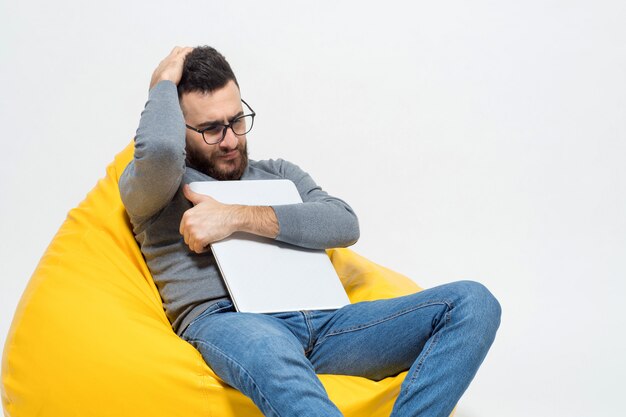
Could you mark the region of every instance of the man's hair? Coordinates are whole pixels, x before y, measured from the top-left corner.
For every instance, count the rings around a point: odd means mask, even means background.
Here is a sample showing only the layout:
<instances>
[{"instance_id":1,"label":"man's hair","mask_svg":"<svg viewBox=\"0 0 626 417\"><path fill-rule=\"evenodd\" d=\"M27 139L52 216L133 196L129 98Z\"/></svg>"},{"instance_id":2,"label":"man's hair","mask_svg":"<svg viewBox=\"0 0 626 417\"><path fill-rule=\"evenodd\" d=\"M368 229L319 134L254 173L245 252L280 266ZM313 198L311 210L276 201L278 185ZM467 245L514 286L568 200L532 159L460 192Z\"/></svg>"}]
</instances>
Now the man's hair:
<instances>
[{"instance_id":1,"label":"man's hair","mask_svg":"<svg viewBox=\"0 0 626 417\"><path fill-rule=\"evenodd\" d=\"M208 46L197 46L185 58L181 80L178 85L178 94L180 98L184 93L193 92L210 93L223 87L231 80L239 87L237 80L229 64L221 53L212 47Z\"/></svg>"}]
</instances>

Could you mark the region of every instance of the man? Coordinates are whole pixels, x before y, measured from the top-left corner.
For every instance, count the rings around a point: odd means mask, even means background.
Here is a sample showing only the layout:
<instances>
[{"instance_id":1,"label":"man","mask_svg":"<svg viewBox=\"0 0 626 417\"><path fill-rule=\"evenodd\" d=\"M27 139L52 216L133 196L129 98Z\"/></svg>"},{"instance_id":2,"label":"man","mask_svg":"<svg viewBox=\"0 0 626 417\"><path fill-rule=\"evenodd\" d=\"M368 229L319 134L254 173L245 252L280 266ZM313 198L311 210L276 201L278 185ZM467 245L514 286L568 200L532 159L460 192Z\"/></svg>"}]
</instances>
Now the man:
<instances>
[{"instance_id":1,"label":"man","mask_svg":"<svg viewBox=\"0 0 626 417\"><path fill-rule=\"evenodd\" d=\"M212 47L176 48L158 65L152 76L148 101L142 114L135 140L135 156L120 178L120 191L136 236L162 298L166 314L177 334L198 349L209 366L227 383L249 396L266 416L341 416L340 412L328 397L315 373L358 375L377 380L409 370L391 414L395 416L448 416L474 376L493 341L500 321L500 305L482 284L466 281L448 284L403 297L349 305L336 311L306 311L271 314L252 314L235 312L208 245L239 230L304 247L319 249L352 245L359 237L357 217L347 203L326 193L299 167L284 160L248 161L246 133L252 128L255 113L241 97L237 80L225 58ZM304 203L271 207L228 205L191 191L187 184L193 181L288 178L295 183Z\"/></svg>"}]
</instances>

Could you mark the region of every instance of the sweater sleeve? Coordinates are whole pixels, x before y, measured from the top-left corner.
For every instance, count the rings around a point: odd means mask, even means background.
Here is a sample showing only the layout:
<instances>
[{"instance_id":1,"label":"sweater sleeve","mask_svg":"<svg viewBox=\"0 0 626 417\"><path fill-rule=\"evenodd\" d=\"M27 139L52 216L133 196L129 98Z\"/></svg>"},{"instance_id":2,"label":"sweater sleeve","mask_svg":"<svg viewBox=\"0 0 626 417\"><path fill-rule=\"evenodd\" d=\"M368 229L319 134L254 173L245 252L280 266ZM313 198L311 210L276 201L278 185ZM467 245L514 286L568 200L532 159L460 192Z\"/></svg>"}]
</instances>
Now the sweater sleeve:
<instances>
[{"instance_id":1,"label":"sweater sleeve","mask_svg":"<svg viewBox=\"0 0 626 417\"><path fill-rule=\"evenodd\" d=\"M185 128L184 119L179 103L176 86L172 81L161 81L149 91L149 97L142 114L135 138L134 158L122 173L119 184L122 200L129 215L135 218L143 218L153 215L164 207L173 197L180 185L185 169Z\"/></svg>"},{"instance_id":2,"label":"sweater sleeve","mask_svg":"<svg viewBox=\"0 0 626 417\"><path fill-rule=\"evenodd\" d=\"M280 159L275 161L278 165L278 171L281 176L294 182L303 201L303 204L276 205L272 207L276 214L279 225L279 233L276 239L284 242L311 249L326 249L336 247L346 247L355 243L359 237L359 228L357 216L349 205L341 199L331 196L315 183L311 176L294 164Z\"/></svg>"}]
</instances>

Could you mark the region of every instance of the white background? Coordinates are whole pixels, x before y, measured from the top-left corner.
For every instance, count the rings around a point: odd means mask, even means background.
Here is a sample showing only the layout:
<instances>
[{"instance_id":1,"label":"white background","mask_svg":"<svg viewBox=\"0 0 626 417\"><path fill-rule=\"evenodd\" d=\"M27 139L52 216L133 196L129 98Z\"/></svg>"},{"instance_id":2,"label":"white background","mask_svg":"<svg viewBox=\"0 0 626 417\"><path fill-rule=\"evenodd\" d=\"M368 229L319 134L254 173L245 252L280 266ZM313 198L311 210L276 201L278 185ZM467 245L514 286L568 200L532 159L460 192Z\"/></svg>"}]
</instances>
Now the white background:
<instances>
[{"instance_id":1,"label":"white background","mask_svg":"<svg viewBox=\"0 0 626 417\"><path fill-rule=\"evenodd\" d=\"M457 279L476 279L486 284L503 304L503 321L496 343L460 405L458 417L596 416L621 414L625 368L626 188L626 3L619 1L499 1L385 2L339 1L331 2L245 1L131 2L39 1L2 0L0 7L0 211L1 232L0 249L0 342L4 343L16 304L38 261L69 209L80 203L115 155L132 140L144 104L151 72L174 45L211 44L225 54L236 72L245 98L259 114L253 132L248 135L252 159L282 157L297 163L328 191L349 201L360 217L362 238L354 249L374 261L405 274L426 288Z\"/></svg>"}]
</instances>

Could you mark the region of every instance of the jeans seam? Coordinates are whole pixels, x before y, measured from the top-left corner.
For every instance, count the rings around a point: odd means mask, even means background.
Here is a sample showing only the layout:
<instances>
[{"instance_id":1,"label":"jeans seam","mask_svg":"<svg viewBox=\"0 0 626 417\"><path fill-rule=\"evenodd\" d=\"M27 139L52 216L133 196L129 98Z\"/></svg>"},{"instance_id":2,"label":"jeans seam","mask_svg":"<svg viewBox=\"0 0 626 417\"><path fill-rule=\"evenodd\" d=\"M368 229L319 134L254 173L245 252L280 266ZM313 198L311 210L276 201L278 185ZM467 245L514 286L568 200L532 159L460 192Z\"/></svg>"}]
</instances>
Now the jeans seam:
<instances>
[{"instance_id":1,"label":"jeans seam","mask_svg":"<svg viewBox=\"0 0 626 417\"><path fill-rule=\"evenodd\" d=\"M276 416L280 417L280 415L272 405L271 403L261 390L255 380L245 368L245 367L225 353L225 352L220 349L212 344L199 339L190 339L188 342L201 344L214 351L218 353L228 361L236 365L247 377L250 380L257 391L262 398L268 405Z\"/></svg>"},{"instance_id":2,"label":"jeans seam","mask_svg":"<svg viewBox=\"0 0 626 417\"><path fill-rule=\"evenodd\" d=\"M315 345L314 348L318 347L330 337L361 330L367 328L371 327L396 318L422 308L427 307L434 305L446 305L450 309L453 305L450 300L437 300L422 303L418 305L402 310L392 315L378 320L374 322L369 323L343 329L337 330L324 336L323 340L319 340Z\"/></svg>"},{"instance_id":3,"label":"jeans seam","mask_svg":"<svg viewBox=\"0 0 626 417\"><path fill-rule=\"evenodd\" d=\"M309 334L309 338L306 351L305 350L305 354L308 354L313 348L313 341L315 338L313 334L313 328L312 324L310 320L310 317L307 311L301 311L301 313L304 317L307 328Z\"/></svg>"},{"instance_id":4,"label":"jeans seam","mask_svg":"<svg viewBox=\"0 0 626 417\"><path fill-rule=\"evenodd\" d=\"M416 366L415 370L408 383L409 384L413 384L418 377L425 361L429 356L431 352L437 345L441 336L441 329L434 337L424 354L420 359ZM445 318L445 322L444 327L448 325L451 319L451 305L448 305L449 309L446 313Z\"/></svg>"}]
</instances>

